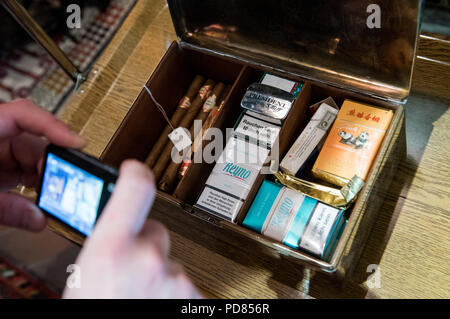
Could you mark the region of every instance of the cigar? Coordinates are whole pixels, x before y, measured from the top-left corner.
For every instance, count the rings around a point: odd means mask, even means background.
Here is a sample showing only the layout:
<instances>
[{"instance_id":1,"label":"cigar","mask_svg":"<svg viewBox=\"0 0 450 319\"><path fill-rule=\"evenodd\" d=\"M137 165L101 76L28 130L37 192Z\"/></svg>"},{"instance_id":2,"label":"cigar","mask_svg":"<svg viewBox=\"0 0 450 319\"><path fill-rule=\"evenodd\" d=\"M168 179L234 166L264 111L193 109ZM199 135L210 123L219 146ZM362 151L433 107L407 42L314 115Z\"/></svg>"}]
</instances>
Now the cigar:
<instances>
[{"instance_id":1,"label":"cigar","mask_svg":"<svg viewBox=\"0 0 450 319\"><path fill-rule=\"evenodd\" d=\"M192 151L186 156L190 159L185 159L182 164L179 170L178 174L180 179L184 176L189 166L192 162L190 158L193 153L197 152L202 145L203 134L210 128L212 127L214 121L218 115L222 110L227 96L231 89L231 85L228 85L222 96L218 105L213 108L209 114L202 128L202 132L195 137L194 142L190 151Z\"/></svg>"},{"instance_id":2,"label":"cigar","mask_svg":"<svg viewBox=\"0 0 450 319\"><path fill-rule=\"evenodd\" d=\"M226 87L224 83L219 83L215 85L215 86L211 94L205 102L201 110L197 116L195 120L201 120L203 124L208 117L211 112L216 106L217 101L221 98ZM171 192L177 180L179 170L183 163L176 163L172 161L168 166L158 185L159 189L160 189L166 192ZM202 137L203 126L198 132L194 132L194 125L191 125L190 132L193 141L195 141L198 136ZM195 145L192 145L189 152L188 157L189 159L191 157L192 151ZM201 137L199 142L197 143L201 143Z\"/></svg>"},{"instance_id":3,"label":"cigar","mask_svg":"<svg viewBox=\"0 0 450 319\"><path fill-rule=\"evenodd\" d=\"M170 120L171 124L175 127L177 127L187 111L191 105L192 100L195 98L199 91L205 81L204 76L196 75L183 98L179 102L177 108L175 112L172 116ZM171 131L171 127L167 125L159 137L157 141L154 145L151 151L146 160L146 164L150 167L154 166L156 161L164 148L168 140L168 136Z\"/></svg>"},{"instance_id":4,"label":"cigar","mask_svg":"<svg viewBox=\"0 0 450 319\"><path fill-rule=\"evenodd\" d=\"M201 88L198 93L196 97L189 108L188 108L183 117L179 122L178 127L186 128L190 128L191 125L195 117L202 106L205 100L210 96L211 90L215 83L215 81L208 79ZM173 146L173 143L169 140L167 140L161 153L155 163L152 169L155 179L155 181L159 181L167 166L171 158L171 154Z\"/></svg>"},{"instance_id":5,"label":"cigar","mask_svg":"<svg viewBox=\"0 0 450 319\"><path fill-rule=\"evenodd\" d=\"M231 89L231 85L228 85L225 89L225 90L221 96L217 105L212 108L203 124L201 132L196 132L194 139L194 142L191 148L189 156L193 153L195 153L198 149L202 145L201 142L202 141L204 132L208 129L211 128L214 120L221 111L224 105L226 97Z\"/></svg>"},{"instance_id":6,"label":"cigar","mask_svg":"<svg viewBox=\"0 0 450 319\"><path fill-rule=\"evenodd\" d=\"M202 128L202 134L199 134L195 136L194 142L190 151L186 156L187 158L183 160L180 167L179 166L178 174L178 178L181 179L185 174L187 170L192 162L191 158L193 153L195 153L201 147L202 143L203 135L206 130L212 127L213 120L216 118L219 112L219 107L215 105L211 111L204 124Z\"/></svg>"}]
</instances>

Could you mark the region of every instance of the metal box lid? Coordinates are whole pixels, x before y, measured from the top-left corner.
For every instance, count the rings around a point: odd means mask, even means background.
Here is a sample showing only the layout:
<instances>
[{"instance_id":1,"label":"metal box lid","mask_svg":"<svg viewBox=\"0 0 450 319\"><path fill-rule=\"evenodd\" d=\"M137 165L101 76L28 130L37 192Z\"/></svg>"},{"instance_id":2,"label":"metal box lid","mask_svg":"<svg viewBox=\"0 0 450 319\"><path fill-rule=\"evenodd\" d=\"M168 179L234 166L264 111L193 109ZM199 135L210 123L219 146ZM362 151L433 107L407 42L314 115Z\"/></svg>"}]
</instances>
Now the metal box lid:
<instances>
[{"instance_id":1,"label":"metal box lid","mask_svg":"<svg viewBox=\"0 0 450 319\"><path fill-rule=\"evenodd\" d=\"M313 1L287 0L197 0L193 1L179 0L167 0L176 32L183 45L192 46L204 51L211 51L221 55L238 59L246 63L296 75L376 97L397 102L405 102L410 92L413 66L419 30L421 0L317 0Z\"/></svg>"}]
</instances>

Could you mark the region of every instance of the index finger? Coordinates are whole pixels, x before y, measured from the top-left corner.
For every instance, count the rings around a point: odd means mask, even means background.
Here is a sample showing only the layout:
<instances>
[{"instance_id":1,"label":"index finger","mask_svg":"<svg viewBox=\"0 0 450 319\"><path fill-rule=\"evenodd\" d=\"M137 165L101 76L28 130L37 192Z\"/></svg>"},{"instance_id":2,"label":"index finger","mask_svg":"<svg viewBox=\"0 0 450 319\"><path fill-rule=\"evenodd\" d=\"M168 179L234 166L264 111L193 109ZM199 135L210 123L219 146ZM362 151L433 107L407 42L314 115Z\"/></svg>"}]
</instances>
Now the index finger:
<instances>
[{"instance_id":1,"label":"index finger","mask_svg":"<svg viewBox=\"0 0 450 319\"><path fill-rule=\"evenodd\" d=\"M28 100L17 100L12 102L4 104L0 104L0 138L9 138L20 134L26 132L36 135L46 137L50 142L63 147L78 148L83 147L85 143L82 137L70 130L68 126L61 121L55 118L52 114L37 106L32 102Z\"/></svg>"}]
</instances>

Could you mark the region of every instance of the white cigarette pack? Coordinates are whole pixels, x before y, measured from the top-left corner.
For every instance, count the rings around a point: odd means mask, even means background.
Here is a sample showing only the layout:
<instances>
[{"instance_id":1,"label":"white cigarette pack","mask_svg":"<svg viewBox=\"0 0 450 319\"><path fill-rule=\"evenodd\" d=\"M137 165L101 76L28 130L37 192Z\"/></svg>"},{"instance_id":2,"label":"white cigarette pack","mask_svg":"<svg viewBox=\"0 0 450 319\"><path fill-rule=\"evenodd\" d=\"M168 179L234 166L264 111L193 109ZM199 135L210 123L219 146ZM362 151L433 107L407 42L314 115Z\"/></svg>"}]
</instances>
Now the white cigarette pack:
<instances>
[{"instance_id":1,"label":"white cigarette pack","mask_svg":"<svg viewBox=\"0 0 450 319\"><path fill-rule=\"evenodd\" d=\"M202 192L195 206L213 214L233 222L237 215L264 163L270 151L267 147L260 146L242 139L237 136L231 137L208 179Z\"/></svg>"},{"instance_id":2,"label":"white cigarette pack","mask_svg":"<svg viewBox=\"0 0 450 319\"><path fill-rule=\"evenodd\" d=\"M338 110L328 104L322 103L318 109L314 114L312 118L283 159L280 165L281 170L284 172L295 176L318 146L326 135L337 116Z\"/></svg>"}]
</instances>

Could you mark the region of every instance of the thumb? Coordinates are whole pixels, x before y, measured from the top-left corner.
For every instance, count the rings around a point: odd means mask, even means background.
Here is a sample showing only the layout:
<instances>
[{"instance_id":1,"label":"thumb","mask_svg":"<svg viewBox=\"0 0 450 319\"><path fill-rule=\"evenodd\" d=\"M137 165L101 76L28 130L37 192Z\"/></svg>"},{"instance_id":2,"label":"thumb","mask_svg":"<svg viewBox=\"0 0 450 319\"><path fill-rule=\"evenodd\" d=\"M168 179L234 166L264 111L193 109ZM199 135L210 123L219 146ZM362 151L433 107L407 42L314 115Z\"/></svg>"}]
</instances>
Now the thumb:
<instances>
[{"instance_id":1,"label":"thumb","mask_svg":"<svg viewBox=\"0 0 450 319\"><path fill-rule=\"evenodd\" d=\"M0 224L24 229L25 230L37 232L42 230L46 227L47 220L43 213L31 202L25 198L19 195L12 194L0 193Z\"/></svg>"},{"instance_id":2,"label":"thumb","mask_svg":"<svg viewBox=\"0 0 450 319\"><path fill-rule=\"evenodd\" d=\"M114 189L114 192L107 204L101 215L95 230L91 237L104 237L110 240L115 240L119 243L134 239L139 234L142 229L155 197L156 189L151 171L145 165L134 160L127 160L121 165L119 178Z\"/></svg>"}]
</instances>

